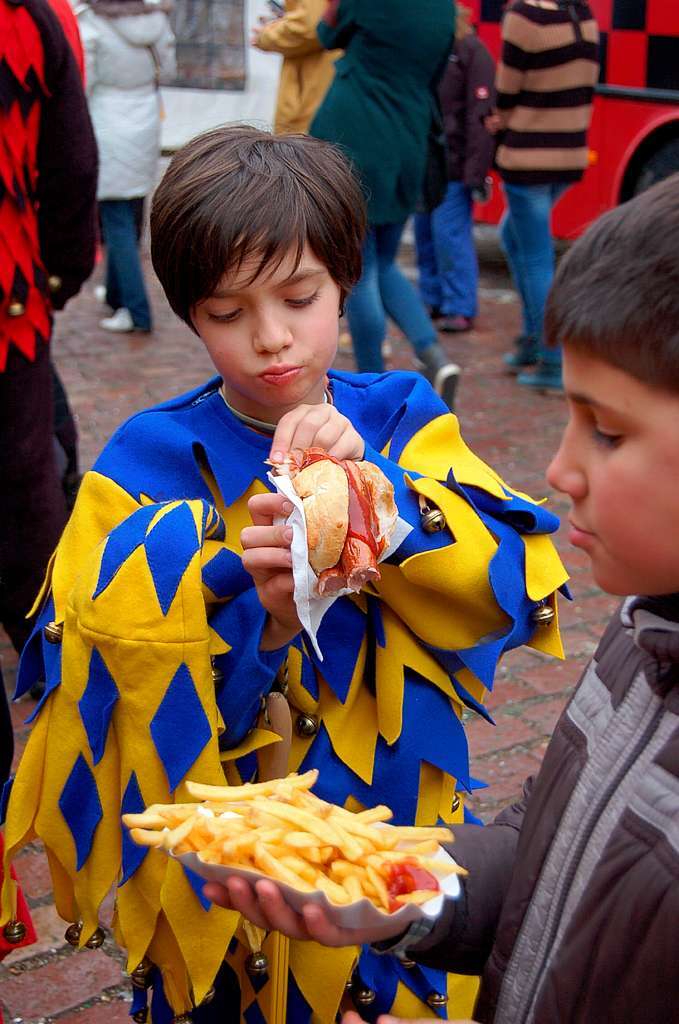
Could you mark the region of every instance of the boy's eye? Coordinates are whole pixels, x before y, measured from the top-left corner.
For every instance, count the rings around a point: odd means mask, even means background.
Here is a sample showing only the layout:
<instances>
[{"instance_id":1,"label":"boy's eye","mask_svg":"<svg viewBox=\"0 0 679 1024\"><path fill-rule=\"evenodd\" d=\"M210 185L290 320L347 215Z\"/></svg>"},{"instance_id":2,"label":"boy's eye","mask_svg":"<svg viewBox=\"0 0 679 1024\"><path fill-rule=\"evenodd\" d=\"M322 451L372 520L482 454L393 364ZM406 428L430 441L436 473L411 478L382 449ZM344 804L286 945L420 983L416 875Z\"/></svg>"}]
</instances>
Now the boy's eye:
<instances>
[{"instance_id":1,"label":"boy's eye","mask_svg":"<svg viewBox=\"0 0 679 1024\"><path fill-rule=\"evenodd\" d=\"M225 313L208 313L210 320L219 323L229 323L235 320L240 313L239 309L234 311Z\"/></svg>"},{"instance_id":2,"label":"boy's eye","mask_svg":"<svg viewBox=\"0 0 679 1024\"><path fill-rule=\"evenodd\" d=\"M296 299L290 298L286 300L287 304L295 308L305 307L310 305L319 297L319 290L316 290L313 294L307 297Z\"/></svg>"},{"instance_id":3,"label":"boy's eye","mask_svg":"<svg viewBox=\"0 0 679 1024\"><path fill-rule=\"evenodd\" d=\"M622 439L622 435L606 432L595 426L593 427L593 435L597 443L605 447L616 447Z\"/></svg>"}]
</instances>

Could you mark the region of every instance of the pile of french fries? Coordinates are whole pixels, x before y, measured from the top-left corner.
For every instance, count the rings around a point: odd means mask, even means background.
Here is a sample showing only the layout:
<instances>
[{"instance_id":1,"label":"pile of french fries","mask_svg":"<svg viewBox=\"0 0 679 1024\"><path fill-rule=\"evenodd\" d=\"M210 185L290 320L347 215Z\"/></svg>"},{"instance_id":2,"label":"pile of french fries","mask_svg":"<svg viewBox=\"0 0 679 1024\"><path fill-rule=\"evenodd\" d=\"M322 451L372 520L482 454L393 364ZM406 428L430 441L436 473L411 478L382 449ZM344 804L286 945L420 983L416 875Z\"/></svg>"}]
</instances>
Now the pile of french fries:
<instances>
[{"instance_id":1,"label":"pile of french fries","mask_svg":"<svg viewBox=\"0 0 679 1024\"><path fill-rule=\"evenodd\" d=\"M390 897L388 886L395 862L414 865L438 876L465 871L451 861L434 859L440 841L450 841L452 835L447 828L386 826L393 813L386 805L355 812L321 800L310 791L319 774L315 769L301 775L293 774L284 779L225 788L186 782L189 795L201 802L150 806L141 814L123 814L123 820L136 844L159 848L177 855L192 851L205 863L252 870L304 892L323 891L330 902L341 907L367 898L382 911L390 912L407 903L422 904L436 895L430 888Z\"/></svg>"}]
</instances>

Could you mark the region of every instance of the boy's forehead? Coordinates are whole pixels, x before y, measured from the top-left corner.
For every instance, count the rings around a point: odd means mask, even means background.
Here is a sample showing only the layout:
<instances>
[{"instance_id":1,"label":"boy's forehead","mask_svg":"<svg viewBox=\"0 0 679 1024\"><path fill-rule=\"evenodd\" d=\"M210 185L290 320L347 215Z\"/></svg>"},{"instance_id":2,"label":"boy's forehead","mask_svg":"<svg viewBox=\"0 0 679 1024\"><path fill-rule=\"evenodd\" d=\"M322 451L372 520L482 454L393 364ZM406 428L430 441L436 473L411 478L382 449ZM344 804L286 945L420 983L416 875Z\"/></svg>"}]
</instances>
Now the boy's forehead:
<instances>
[{"instance_id":1,"label":"boy's forehead","mask_svg":"<svg viewBox=\"0 0 679 1024\"><path fill-rule=\"evenodd\" d=\"M291 246L287 250L277 253L267 261L263 252L255 250L247 254L237 267L226 270L215 289L214 296L244 291L248 288L282 284L292 277L305 276L326 270L324 266L315 256L309 247L305 246L300 255L296 246Z\"/></svg>"},{"instance_id":2,"label":"boy's forehead","mask_svg":"<svg viewBox=\"0 0 679 1024\"><path fill-rule=\"evenodd\" d=\"M565 345L563 352L563 371L565 392L571 401L590 406L596 411L604 412L649 427L673 424L679 440L679 393L652 387L626 371L588 353Z\"/></svg>"}]
</instances>

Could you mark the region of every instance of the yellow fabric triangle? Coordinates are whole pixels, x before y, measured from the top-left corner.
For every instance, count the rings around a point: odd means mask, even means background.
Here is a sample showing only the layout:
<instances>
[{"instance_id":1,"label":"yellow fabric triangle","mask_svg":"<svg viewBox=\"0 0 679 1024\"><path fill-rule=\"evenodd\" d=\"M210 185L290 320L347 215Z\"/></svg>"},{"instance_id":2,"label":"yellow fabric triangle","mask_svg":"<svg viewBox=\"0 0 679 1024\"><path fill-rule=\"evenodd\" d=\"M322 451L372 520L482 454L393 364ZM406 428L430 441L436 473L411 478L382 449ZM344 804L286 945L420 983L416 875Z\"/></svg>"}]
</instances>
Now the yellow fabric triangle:
<instances>
[{"instance_id":1,"label":"yellow fabric triangle","mask_svg":"<svg viewBox=\"0 0 679 1024\"><path fill-rule=\"evenodd\" d=\"M533 601L539 601L550 595L568 580L568 575L549 535L537 535L521 535L525 548L525 565L526 591L529 598Z\"/></svg>"},{"instance_id":2,"label":"yellow fabric triangle","mask_svg":"<svg viewBox=\"0 0 679 1024\"><path fill-rule=\"evenodd\" d=\"M339 701L323 678L319 677L320 706L324 723L327 729L335 752L342 762L346 765L369 786L372 782L377 734L377 723L375 701L363 682L366 651L366 642L364 637L359 653L347 698L344 704ZM356 736L361 736L361 741L357 743Z\"/></svg>"},{"instance_id":3,"label":"yellow fabric triangle","mask_svg":"<svg viewBox=\"0 0 679 1024\"><path fill-rule=\"evenodd\" d=\"M198 1006L212 985L238 923L239 915L214 905L207 911L203 909L185 874L181 862L169 858L167 865L161 895L161 906L181 951L192 985L194 1002Z\"/></svg>"},{"instance_id":4,"label":"yellow fabric triangle","mask_svg":"<svg viewBox=\"0 0 679 1024\"><path fill-rule=\"evenodd\" d=\"M470 450L461 437L458 420L453 414L446 414L438 417L419 429L403 450L399 460L400 465L407 468L417 467L418 472L435 480L445 481L453 465L455 474L458 483L476 486L501 499L506 499L501 477Z\"/></svg>"},{"instance_id":5,"label":"yellow fabric triangle","mask_svg":"<svg viewBox=\"0 0 679 1024\"><path fill-rule=\"evenodd\" d=\"M290 967L302 994L320 1021L329 1022L334 1021L349 978L359 954L359 947L348 947L336 949L330 949L313 942L290 941Z\"/></svg>"}]
</instances>

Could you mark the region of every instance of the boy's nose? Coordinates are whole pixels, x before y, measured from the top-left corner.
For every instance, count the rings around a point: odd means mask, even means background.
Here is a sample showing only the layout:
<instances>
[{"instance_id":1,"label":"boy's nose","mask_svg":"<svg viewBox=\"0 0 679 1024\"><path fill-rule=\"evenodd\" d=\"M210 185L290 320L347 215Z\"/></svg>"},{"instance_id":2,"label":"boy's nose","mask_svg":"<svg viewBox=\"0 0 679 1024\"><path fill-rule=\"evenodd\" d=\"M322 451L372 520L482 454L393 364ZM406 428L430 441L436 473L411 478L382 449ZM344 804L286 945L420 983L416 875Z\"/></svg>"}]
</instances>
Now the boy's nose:
<instances>
[{"instance_id":1,"label":"boy's nose","mask_svg":"<svg viewBox=\"0 0 679 1024\"><path fill-rule=\"evenodd\" d=\"M574 499L580 499L584 497L587 491L586 475L574 455L573 447L566 433L562 439L560 446L547 469L546 477L550 486Z\"/></svg>"},{"instance_id":2,"label":"boy's nose","mask_svg":"<svg viewBox=\"0 0 679 1024\"><path fill-rule=\"evenodd\" d=\"M288 326L278 318L270 315L260 315L257 320L253 340L256 350L276 353L289 345L292 339Z\"/></svg>"}]
</instances>

